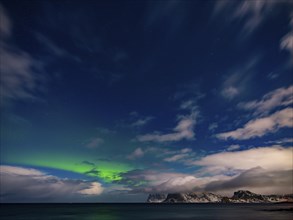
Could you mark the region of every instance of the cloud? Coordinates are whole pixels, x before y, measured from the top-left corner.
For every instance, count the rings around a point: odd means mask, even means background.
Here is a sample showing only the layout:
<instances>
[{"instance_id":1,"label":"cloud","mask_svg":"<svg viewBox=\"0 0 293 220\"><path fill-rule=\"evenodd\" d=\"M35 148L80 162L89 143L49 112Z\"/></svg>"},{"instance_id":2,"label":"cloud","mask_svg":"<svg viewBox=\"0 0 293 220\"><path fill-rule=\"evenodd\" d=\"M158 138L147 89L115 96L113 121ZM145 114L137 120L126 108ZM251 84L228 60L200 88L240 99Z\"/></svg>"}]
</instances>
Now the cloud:
<instances>
[{"instance_id":1,"label":"cloud","mask_svg":"<svg viewBox=\"0 0 293 220\"><path fill-rule=\"evenodd\" d=\"M146 148L145 153L150 153L153 155L154 155L161 160L165 162L174 162L184 164L189 160L194 158L196 155L196 154L191 148L175 149L171 149L160 146L161 147L156 148L150 147L152 148Z\"/></svg>"},{"instance_id":2,"label":"cloud","mask_svg":"<svg viewBox=\"0 0 293 220\"><path fill-rule=\"evenodd\" d=\"M223 193L228 194L236 190L244 189L262 194L286 194L291 193L293 189L292 184L293 186L292 179L292 170L274 171L268 171L259 167L256 167L243 172L235 177L231 178L227 180L222 180L212 181L204 187L205 191L210 191Z\"/></svg>"},{"instance_id":3,"label":"cloud","mask_svg":"<svg viewBox=\"0 0 293 220\"><path fill-rule=\"evenodd\" d=\"M62 48L54 42L47 37L40 33L35 33L36 39L40 42L41 46L42 46L47 49L47 51L54 55L56 58L60 59L60 57L65 57L73 60L76 62L81 62L81 60L78 56L74 55L63 48Z\"/></svg>"},{"instance_id":4,"label":"cloud","mask_svg":"<svg viewBox=\"0 0 293 220\"><path fill-rule=\"evenodd\" d=\"M291 85L292 86L279 88L264 95L261 100L255 100L248 102L243 102L238 104L238 107L247 110L254 110L255 114L259 114L263 115L269 113L272 109L273 111L276 107L283 106L287 106L292 104L293 102L293 86Z\"/></svg>"},{"instance_id":5,"label":"cloud","mask_svg":"<svg viewBox=\"0 0 293 220\"><path fill-rule=\"evenodd\" d=\"M84 146L91 149L94 149L100 147L104 142L105 141L101 138L97 137L96 138L92 138L89 142L88 140L88 143Z\"/></svg>"},{"instance_id":6,"label":"cloud","mask_svg":"<svg viewBox=\"0 0 293 220\"><path fill-rule=\"evenodd\" d=\"M227 88L224 88L221 93L223 97L224 97L230 100L232 99L239 94L239 92L237 88L231 86Z\"/></svg>"},{"instance_id":7,"label":"cloud","mask_svg":"<svg viewBox=\"0 0 293 220\"><path fill-rule=\"evenodd\" d=\"M172 156L164 159L164 161L169 162L175 162L182 159L189 156L187 155L189 154L179 154Z\"/></svg>"},{"instance_id":8,"label":"cloud","mask_svg":"<svg viewBox=\"0 0 293 220\"><path fill-rule=\"evenodd\" d=\"M293 127L293 109L289 107L282 110L278 111L271 115L266 117L254 119L246 123L243 128L239 128L233 131L226 132L222 133L216 135L217 138L222 139L226 139L232 138L230 139L244 140L263 136L270 133L274 133L278 131L279 129L289 127L287 128Z\"/></svg>"},{"instance_id":9,"label":"cloud","mask_svg":"<svg viewBox=\"0 0 293 220\"><path fill-rule=\"evenodd\" d=\"M85 195L98 195L102 193L103 192L103 188L101 184L97 182L92 182L91 184L90 182L89 188L83 189L78 191L78 193Z\"/></svg>"},{"instance_id":10,"label":"cloud","mask_svg":"<svg viewBox=\"0 0 293 220\"><path fill-rule=\"evenodd\" d=\"M132 160L135 159L143 157L145 153L141 148L138 148L134 150L135 151L131 153L127 158Z\"/></svg>"},{"instance_id":11,"label":"cloud","mask_svg":"<svg viewBox=\"0 0 293 220\"><path fill-rule=\"evenodd\" d=\"M291 58L293 55L293 31L290 31L289 33L284 36L281 40L281 44L280 45L281 49L286 50L288 50L290 52Z\"/></svg>"},{"instance_id":12,"label":"cloud","mask_svg":"<svg viewBox=\"0 0 293 220\"><path fill-rule=\"evenodd\" d=\"M191 153L192 151L192 149L190 148L184 148L179 151L182 153Z\"/></svg>"},{"instance_id":13,"label":"cloud","mask_svg":"<svg viewBox=\"0 0 293 220\"><path fill-rule=\"evenodd\" d=\"M137 136L137 139L142 142L154 141L155 142L166 142L179 141L184 139L189 140L195 139L194 138L195 134L193 130L199 113L197 109L197 107L193 101L189 101L187 102L183 102L181 106L180 107L181 109L190 111L191 112L187 115L179 115L178 118L179 120L176 127L172 130L175 132L164 134L156 133L141 135Z\"/></svg>"},{"instance_id":14,"label":"cloud","mask_svg":"<svg viewBox=\"0 0 293 220\"><path fill-rule=\"evenodd\" d=\"M166 192L170 193L175 192L184 192L193 191L194 189L197 185L197 179L193 176L185 176L181 177L174 177L169 179L165 182L152 188L153 191L162 192Z\"/></svg>"},{"instance_id":15,"label":"cloud","mask_svg":"<svg viewBox=\"0 0 293 220\"><path fill-rule=\"evenodd\" d=\"M222 180L222 181L232 178L230 177L221 175L210 177L196 177L191 175L177 174L179 176L172 177L160 184L149 187L144 189L146 193L147 192L175 193L194 192L201 192L205 191L205 186L211 182L216 181Z\"/></svg>"},{"instance_id":16,"label":"cloud","mask_svg":"<svg viewBox=\"0 0 293 220\"><path fill-rule=\"evenodd\" d=\"M167 157L163 159L163 161L170 162L177 162L184 163L191 158L194 158L195 154L192 150L191 148L184 148L180 150L165 150L167 151L160 153L163 155L164 153L164 157L166 155Z\"/></svg>"},{"instance_id":17,"label":"cloud","mask_svg":"<svg viewBox=\"0 0 293 220\"><path fill-rule=\"evenodd\" d=\"M56 45L55 43L48 38L43 35L39 33L36 33L36 36L37 40L51 52L57 56L62 56L69 55L69 53L65 50Z\"/></svg>"},{"instance_id":18,"label":"cloud","mask_svg":"<svg viewBox=\"0 0 293 220\"><path fill-rule=\"evenodd\" d=\"M40 176L44 175L44 173L38 170L29 168L16 167L10 166L1 166L1 171L0 169L1 174L4 174L16 176Z\"/></svg>"},{"instance_id":19,"label":"cloud","mask_svg":"<svg viewBox=\"0 0 293 220\"><path fill-rule=\"evenodd\" d=\"M160 193L193 192L212 192L230 196L233 192L237 190L242 189L250 190L257 193L270 194L287 194L292 192L292 170L276 171L268 171L259 167L257 167L242 172L234 176L217 175L204 177L198 177L190 175L173 177L170 178L166 181L160 184L155 185L143 188L142 191L151 193L155 192Z\"/></svg>"},{"instance_id":20,"label":"cloud","mask_svg":"<svg viewBox=\"0 0 293 220\"><path fill-rule=\"evenodd\" d=\"M131 124L132 127L140 127L145 125L151 121L154 117L150 116L145 116L147 117L142 117L137 119L137 120L132 123Z\"/></svg>"},{"instance_id":21,"label":"cloud","mask_svg":"<svg viewBox=\"0 0 293 220\"><path fill-rule=\"evenodd\" d=\"M255 167L261 167L264 169L272 171L284 170L288 170L292 169L293 165L292 157L293 151L293 147L286 148L279 146L272 147L265 147L248 149L248 150L228 152L223 152L209 155L204 157L199 160L193 162L192 165L202 166L206 172L215 173L221 173L226 172L230 170L246 170L251 169Z\"/></svg>"},{"instance_id":22,"label":"cloud","mask_svg":"<svg viewBox=\"0 0 293 220\"><path fill-rule=\"evenodd\" d=\"M36 92L43 92L46 79L40 72L42 65L42 63L36 60L27 53L25 51L21 50L9 43L12 33L12 23L6 13L3 7L0 4L1 19L0 32L1 30L0 45L1 63L0 68L1 76L0 95L2 104L7 104L8 101L21 99L23 100L28 99L32 99L37 100Z\"/></svg>"},{"instance_id":23,"label":"cloud","mask_svg":"<svg viewBox=\"0 0 293 220\"><path fill-rule=\"evenodd\" d=\"M279 77L279 74L277 73L272 72L268 74L267 77L268 79L273 80Z\"/></svg>"},{"instance_id":24,"label":"cloud","mask_svg":"<svg viewBox=\"0 0 293 220\"><path fill-rule=\"evenodd\" d=\"M290 63L292 66L293 62L293 11L292 9L290 16L291 17L290 22L290 31L281 39L280 44L280 48L283 50L287 50L290 54L291 58L290 56ZM292 1L291 3L293 4Z\"/></svg>"},{"instance_id":25,"label":"cloud","mask_svg":"<svg viewBox=\"0 0 293 220\"><path fill-rule=\"evenodd\" d=\"M158 171L150 170L133 170L123 174L122 175L123 178L122 181L132 180L135 185L136 183L136 181L148 181L152 184L160 184L170 179L171 178L178 177L187 176L189 175L183 175L178 173L166 172L159 174L159 172Z\"/></svg>"},{"instance_id":26,"label":"cloud","mask_svg":"<svg viewBox=\"0 0 293 220\"><path fill-rule=\"evenodd\" d=\"M124 120L120 121L119 126L125 127L128 128L138 129L143 127L144 126L145 126L152 121L155 117L151 116L146 116L142 115L139 113L135 111L131 111L133 112L130 112L128 118Z\"/></svg>"},{"instance_id":27,"label":"cloud","mask_svg":"<svg viewBox=\"0 0 293 220\"><path fill-rule=\"evenodd\" d=\"M0 13L1 17L0 28L0 34L1 32L0 37L2 38L6 38L11 36L12 25L10 19L9 19L7 14L6 11L0 3Z\"/></svg>"},{"instance_id":28,"label":"cloud","mask_svg":"<svg viewBox=\"0 0 293 220\"><path fill-rule=\"evenodd\" d=\"M192 112L196 111L197 108L196 103L196 102L198 98L197 98L193 100L188 100L181 103L180 108L181 109L186 110L190 110L191 112L194 111Z\"/></svg>"},{"instance_id":29,"label":"cloud","mask_svg":"<svg viewBox=\"0 0 293 220\"><path fill-rule=\"evenodd\" d=\"M150 174L145 171L141 171L141 174L146 174L146 179L157 179L154 181L149 181L146 185L130 186L131 192L134 193L173 193L196 192L212 192L230 196L235 191L241 189L246 189L257 193L272 194L287 194L291 192L292 188L292 181L291 174L292 170L282 171L268 171L259 167L257 167L242 172L239 174L232 176L218 175L202 177L196 177L196 176L177 173L166 173L154 172ZM136 179L130 178L126 181L131 182ZM158 178L153 178L152 174L158 176ZM136 181L134 181L135 185Z\"/></svg>"},{"instance_id":30,"label":"cloud","mask_svg":"<svg viewBox=\"0 0 293 220\"><path fill-rule=\"evenodd\" d=\"M195 134L193 130L195 123L195 119L191 118L183 118L178 122L177 126L173 129L174 131L173 133L165 134L152 134L140 135L137 137L139 141L144 142L148 141L163 142L178 141L184 139L185 139L189 140L194 138Z\"/></svg>"},{"instance_id":31,"label":"cloud","mask_svg":"<svg viewBox=\"0 0 293 220\"><path fill-rule=\"evenodd\" d=\"M282 6L287 7L292 7L293 3L289 0L278 0L280 1L272 0L246 0L238 1L224 0L214 2L215 3L213 16L230 14L228 19L229 23L236 21L242 22L242 26L241 37L248 37L259 28L263 24L267 21L269 21L269 17L275 15L271 12L279 12L285 14L280 10ZM293 12L291 9L290 18L290 30L280 41L280 48L289 52L291 56L290 63L292 66L293 62L293 16Z\"/></svg>"},{"instance_id":32,"label":"cloud","mask_svg":"<svg viewBox=\"0 0 293 220\"><path fill-rule=\"evenodd\" d=\"M273 0L257 1L252 1L248 0L244 1L237 1L224 0L220 1L216 1L214 9L214 15L225 14L229 13L229 17L230 21L237 20L243 22L242 29L242 36L247 36L254 32L258 28L262 25L271 14L271 10L275 7L278 2Z\"/></svg>"},{"instance_id":33,"label":"cloud","mask_svg":"<svg viewBox=\"0 0 293 220\"><path fill-rule=\"evenodd\" d=\"M133 192L146 192L144 193L153 192L165 192L167 191L162 184L168 185L173 185L173 187L179 189L177 188L181 186L179 185L184 185L184 183L191 180L193 178L189 175L180 173L173 172L162 172L151 170L133 170L126 173L122 174L122 180L119 180L118 183L127 185L131 188ZM167 188L171 190L172 186ZM177 186L175 187L174 186L175 184Z\"/></svg>"},{"instance_id":34,"label":"cloud","mask_svg":"<svg viewBox=\"0 0 293 220\"><path fill-rule=\"evenodd\" d=\"M285 138L278 140L265 142L268 144L281 144L279 145L285 144L289 144L293 145L293 138L291 137L289 138Z\"/></svg>"},{"instance_id":35,"label":"cloud","mask_svg":"<svg viewBox=\"0 0 293 220\"><path fill-rule=\"evenodd\" d=\"M209 131L214 131L218 126L218 124L216 123L211 123L208 128Z\"/></svg>"},{"instance_id":36,"label":"cloud","mask_svg":"<svg viewBox=\"0 0 293 220\"><path fill-rule=\"evenodd\" d=\"M79 180L75 180L64 178L59 178L55 176L52 176L35 169L20 167L12 166L8 166L2 165L0 171L0 178L1 186L0 196L1 202L49 202L82 201L84 198L84 196L95 196L99 195L103 192L103 188L101 184L97 182L90 182Z\"/></svg>"},{"instance_id":37,"label":"cloud","mask_svg":"<svg viewBox=\"0 0 293 220\"><path fill-rule=\"evenodd\" d=\"M220 88L220 93L222 97L230 101L241 95L241 94L247 90L247 86L249 81L250 81L254 74L256 65L260 59L260 56L252 56L247 62L243 63L241 67L237 66L230 70L228 72L225 76L224 80Z\"/></svg>"},{"instance_id":38,"label":"cloud","mask_svg":"<svg viewBox=\"0 0 293 220\"><path fill-rule=\"evenodd\" d=\"M117 182L126 185L131 189L133 193L162 193L185 192L201 192L206 191L220 193L225 195L231 194L233 190L246 189L259 193L271 194L276 193L290 193L292 190L292 165L293 148L286 148L278 146L272 147L255 148L247 150L228 152L224 152L212 154L193 161L192 166L199 166L202 168L197 170L192 174L174 172L170 172L162 170L134 170L121 174L122 179Z\"/></svg>"},{"instance_id":39,"label":"cloud","mask_svg":"<svg viewBox=\"0 0 293 220\"><path fill-rule=\"evenodd\" d=\"M232 151L240 149L240 145L230 145L227 149L228 151Z\"/></svg>"},{"instance_id":40,"label":"cloud","mask_svg":"<svg viewBox=\"0 0 293 220\"><path fill-rule=\"evenodd\" d=\"M2 43L0 47L1 59L0 71L1 73L1 88L0 92L1 96L2 104L6 104L7 100L28 99L32 99L36 100L38 99L35 94L36 91L42 91L44 86L45 78L34 70L40 68L40 64L36 61L28 54L24 52L19 50L14 50L13 48L5 47Z\"/></svg>"},{"instance_id":41,"label":"cloud","mask_svg":"<svg viewBox=\"0 0 293 220\"><path fill-rule=\"evenodd\" d=\"M172 150L166 147L165 147L159 146L161 147L148 147L143 149L141 148L136 148L132 153L127 156L127 158L131 160L138 159L145 156L151 156L157 158L166 162L178 162L183 163L186 159L191 158L195 156L195 152L193 152L191 148L184 148L179 150L173 149Z\"/></svg>"}]
</instances>

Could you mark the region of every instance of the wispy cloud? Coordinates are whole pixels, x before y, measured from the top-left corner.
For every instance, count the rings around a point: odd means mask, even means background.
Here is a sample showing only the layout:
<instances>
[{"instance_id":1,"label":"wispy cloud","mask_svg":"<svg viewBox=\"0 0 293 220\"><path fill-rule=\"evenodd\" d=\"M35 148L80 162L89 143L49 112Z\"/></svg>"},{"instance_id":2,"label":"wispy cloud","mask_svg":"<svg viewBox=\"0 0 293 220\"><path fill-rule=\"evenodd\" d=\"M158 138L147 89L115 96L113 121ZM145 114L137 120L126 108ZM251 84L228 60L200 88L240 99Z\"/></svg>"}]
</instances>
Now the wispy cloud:
<instances>
[{"instance_id":1,"label":"wispy cloud","mask_svg":"<svg viewBox=\"0 0 293 220\"><path fill-rule=\"evenodd\" d=\"M118 127L119 126L125 127L138 129L143 127L150 123L155 117L151 116L146 116L139 113L135 111L131 111L133 112L130 112L127 118L123 120L122 120L118 123Z\"/></svg>"},{"instance_id":2,"label":"wispy cloud","mask_svg":"<svg viewBox=\"0 0 293 220\"><path fill-rule=\"evenodd\" d=\"M248 36L260 27L266 20L271 14L271 11L279 1L269 0L261 1L263 0L256 1L244 0L238 1L222 0L220 1L216 1L214 9L214 15L225 14L229 13L229 17L230 21L237 20L243 22L242 36ZM283 3L287 3L284 0Z\"/></svg>"},{"instance_id":3,"label":"wispy cloud","mask_svg":"<svg viewBox=\"0 0 293 220\"><path fill-rule=\"evenodd\" d=\"M52 40L48 37L40 33L35 33L36 38L41 44L44 49L46 49L46 52L52 54L54 58L60 59L61 57L65 57L73 60L76 62L81 62L81 59L77 56L69 52L65 49L58 45Z\"/></svg>"},{"instance_id":4,"label":"wispy cloud","mask_svg":"<svg viewBox=\"0 0 293 220\"><path fill-rule=\"evenodd\" d=\"M228 147L227 148L228 151L232 151L240 149L240 145L231 145Z\"/></svg>"},{"instance_id":5,"label":"wispy cloud","mask_svg":"<svg viewBox=\"0 0 293 220\"><path fill-rule=\"evenodd\" d=\"M280 45L281 49L286 50L290 53L291 57L291 61L292 60L293 54L293 31L290 32L284 36L281 40L281 44Z\"/></svg>"},{"instance_id":6,"label":"wispy cloud","mask_svg":"<svg viewBox=\"0 0 293 220\"><path fill-rule=\"evenodd\" d=\"M228 14L230 15L227 21L231 23L234 21L242 22L242 30L239 36L242 38L248 37L249 36L260 28L264 23L268 22L270 17L274 16L275 13L271 12L277 12L283 6L292 8L293 4L291 0L278 0L280 1L272 0L243 0L237 1L225 0L215 1L214 11L213 15L215 16ZM291 66L293 63L293 12L291 9L290 20L290 29L288 33L280 40L280 48L290 53L290 64Z\"/></svg>"},{"instance_id":7,"label":"wispy cloud","mask_svg":"<svg viewBox=\"0 0 293 220\"><path fill-rule=\"evenodd\" d=\"M9 40L12 36L12 23L7 14L4 8L0 4L1 20L1 29L0 43L1 63L0 67L1 77L1 89L0 87L1 104L7 104L8 101L22 99L32 99L37 100L36 92L43 91L46 79L41 73L42 63L36 60L30 55L26 52L18 48L11 44Z\"/></svg>"},{"instance_id":8,"label":"wispy cloud","mask_svg":"<svg viewBox=\"0 0 293 220\"><path fill-rule=\"evenodd\" d=\"M291 17L290 22L290 31L281 39L280 44L280 48L283 50L287 50L290 54L290 64L293 65L293 11L292 9L290 16ZM293 6L293 4L291 1L291 5Z\"/></svg>"},{"instance_id":9,"label":"wispy cloud","mask_svg":"<svg viewBox=\"0 0 293 220\"><path fill-rule=\"evenodd\" d=\"M293 127L293 109L289 107L282 110L278 111L273 114L266 117L265 117L254 119L246 123L243 128L239 128L235 130L218 134L216 136L217 138L222 139L227 139L232 138L230 139L244 140L252 138L261 137L267 134L277 132L279 129L289 127L287 128Z\"/></svg>"},{"instance_id":10,"label":"wispy cloud","mask_svg":"<svg viewBox=\"0 0 293 220\"><path fill-rule=\"evenodd\" d=\"M251 79L252 79L253 75L255 72L255 68L257 64L260 59L260 56L252 56L248 61L243 64L243 67L235 66L230 71L229 69L227 74L225 74L225 77L222 84L220 88L220 93L222 96L224 98L231 101L232 100L239 96L246 91L247 88Z\"/></svg>"},{"instance_id":11,"label":"wispy cloud","mask_svg":"<svg viewBox=\"0 0 293 220\"><path fill-rule=\"evenodd\" d=\"M94 149L100 147L104 142L104 140L103 139L99 137L97 137L90 139L85 145L85 147L92 149Z\"/></svg>"},{"instance_id":12,"label":"wispy cloud","mask_svg":"<svg viewBox=\"0 0 293 220\"><path fill-rule=\"evenodd\" d=\"M165 147L159 146L161 147L149 147L143 148L139 147L133 150L130 154L125 157L128 159L133 160L140 159L143 157L153 158L152 159L156 158L155 161L159 159L160 160L166 162L174 162L184 164L187 159L193 158L197 154L190 148L174 149L167 148L169 147Z\"/></svg>"},{"instance_id":13,"label":"wispy cloud","mask_svg":"<svg viewBox=\"0 0 293 220\"><path fill-rule=\"evenodd\" d=\"M145 152L140 148L136 148L131 154L127 156L127 158L132 160L140 158L144 156Z\"/></svg>"},{"instance_id":14,"label":"wispy cloud","mask_svg":"<svg viewBox=\"0 0 293 220\"><path fill-rule=\"evenodd\" d=\"M188 140L193 139L195 135L194 131L193 131L196 120L195 121L195 116L190 116L192 117L187 116L189 117L184 117L180 119L176 127L173 129L174 131L173 133L163 134L154 134L156 133L150 134L140 135L136 138L141 142L150 141L161 142L178 141L183 139L187 139Z\"/></svg>"},{"instance_id":15,"label":"wispy cloud","mask_svg":"<svg viewBox=\"0 0 293 220\"><path fill-rule=\"evenodd\" d=\"M274 72L272 72L268 74L267 77L268 79L273 80L279 77L279 74Z\"/></svg>"},{"instance_id":16,"label":"wispy cloud","mask_svg":"<svg viewBox=\"0 0 293 220\"><path fill-rule=\"evenodd\" d=\"M239 93L238 89L232 86L229 87L225 88L224 88L221 93L223 97L224 97L230 100L232 99L239 94Z\"/></svg>"},{"instance_id":17,"label":"wispy cloud","mask_svg":"<svg viewBox=\"0 0 293 220\"><path fill-rule=\"evenodd\" d=\"M0 5L0 14L1 18L0 27L1 38L11 37L9 36L11 36L12 26L11 22L7 15L6 10L2 7L4 6Z\"/></svg>"},{"instance_id":18,"label":"wispy cloud","mask_svg":"<svg viewBox=\"0 0 293 220\"><path fill-rule=\"evenodd\" d=\"M189 155L187 154L179 154L172 156L164 159L164 161L169 162L175 162L184 158L189 157Z\"/></svg>"},{"instance_id":19,"label":"wispy cloud","mask_svg":"<svg viewBox=\"0 0 293 220\"><path fill-rule=\"evenodd\" d=\"M193 140L195 135L194 131L194 127L199 113L197 106L195 102L189 100L182 103L180 107L183 110L188 110L190 113L187 115L179 115L178 118L179 122L178 120L177 126L173 129L173 132L165 134L158 133L158 132L150 134L141 135L137 136L137 139L142 142L154 141L155 142L164 142L179 141L184 139L189 140Z\"/></svg>"},{"instance_id":20,"label":"wispy cloud","mask_svg":"<svg viewBox=\"0 0 293 220\"><path fill-rule=\"evenodd\" d=\"M268 141L265 143L270 144L277 144L281 145L286 144L291 144L292 147L293 145L293 138L291 137L289 138L285 138L277 140L272 141Z\"/></svg>"},{"instance_id":21,"label":"wispy cloud","mask_svg":"<svg viewBox=\"0 0 293 220\"><path fill-rule=\"evenodd\" d=\"M237 107L248 110L254 110L255 114L259 114L263 115L268 113L276 108L280 106L287 106L293 103L293 86L288 86L290 87L283 87L270 92L264 95L261 100L254 100L252 101L239 103Z\"/></svg>"},{"instance_id":22,"label":"wispy cloud","mask_svg":"<svg viewBox=\"0 0 293 220\"><path fill-rule=\"evenodd\" d=\"M56 43L55 43L47 37L39 33L34 34L36 35L37 40L41 43L42 43L43 46L55 55L58 56L62 56L69 55L69 53L64 49L56 45Z\"/></svg>"},{"instance_id":23,"label":"wispy cloud","mask_svg":"<svg viewBox=\"0 0 293 220\"><path fill-rule=\"evenodd\" d=\"M164 155L163 161L168 162L174 162L184 164L192 158L194 159L194 158L196 154L191 148L184 148L180 150L168 150L161 154Z\"/></svg>"},{"instance_id":24,"label":"wispy cloud","mask_svg":"<svg viewBox=\"0 0 293 220\"><path fill-rule=\"evenodd\" d=\"M155 118L151 116L145 116L147 117L142 117L137 119L132 123L131 124L132 127L140 127L145 125L151 121L151 120Z\"/></svg>"},{"instance_id":25,"label":"wispy cloud","mask_svg":"<svg viewBox=\"0 0 293 220\"><path fill-rule=\"evenodd\" d=\"M210 131L213 131L218 127L218 123L211 123L208 127L209 132Z\"/></svg>"},{"instance_id":26,"label":"wispy cloud","mask_svg":"<svg viewBox=\"0 0 293 220\"><path fill-rule=\"evenodd\" d=\"M101 184L97 182L88 182L80 180L63 179L58 177L49 175L38 170L34 169L12 166L6 166L2 165L4 166L0 166L0 181L1 185L0 198L1 202L57 202L82 201L85 196L95 196L99 195L103 192L103 188Z\"/></svg>"}]
</instances>

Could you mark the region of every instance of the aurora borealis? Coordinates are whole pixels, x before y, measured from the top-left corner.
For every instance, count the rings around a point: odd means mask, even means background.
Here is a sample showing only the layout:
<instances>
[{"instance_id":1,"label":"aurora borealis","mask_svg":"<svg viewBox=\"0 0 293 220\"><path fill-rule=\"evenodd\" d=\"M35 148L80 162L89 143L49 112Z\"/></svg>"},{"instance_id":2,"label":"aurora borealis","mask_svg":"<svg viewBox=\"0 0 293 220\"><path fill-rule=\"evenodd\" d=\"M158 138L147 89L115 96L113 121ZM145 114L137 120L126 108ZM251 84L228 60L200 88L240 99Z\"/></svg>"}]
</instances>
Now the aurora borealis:
<instances>
[{"instance_id":1,"label":"aurora borealis","mask_svg":"<svg viewBox=\"0 0 293 220\"><path fill-rule=\"evenodd\" d=\"M16 160L10 160L9 162L16 164L51 168L83 174L94 177L97 177L102 179L106 182L117 180L120 180L121 178L119 174L131 170L131 166L127 164L112 162L100 161L96 164L91 162L86 161L78 162L80 159L79 157L73 158L69 158L65 156L57 157L52 155L44 157L40 156L36 156L32 158L23 158L25 159L20 158Z\"/></svg>"},{"instance_id":2,"label":"aurora borealis","mask_svg":"<svg viewBox=\"0 0 293 220\"><path fill-rule=\"evenodd\" d=\"M106 1L0 0L0 35L1 109L0 202L144 202L149 193L208 191L230 196L231 192L242 189L264 194L292 193L292 174L293 83L292 71L293 63L293 4L291 0L277 1L272 0L244 1L215 0L199 1L177 0L155 1L112 0Z\"/></svg>"}]
</instances>

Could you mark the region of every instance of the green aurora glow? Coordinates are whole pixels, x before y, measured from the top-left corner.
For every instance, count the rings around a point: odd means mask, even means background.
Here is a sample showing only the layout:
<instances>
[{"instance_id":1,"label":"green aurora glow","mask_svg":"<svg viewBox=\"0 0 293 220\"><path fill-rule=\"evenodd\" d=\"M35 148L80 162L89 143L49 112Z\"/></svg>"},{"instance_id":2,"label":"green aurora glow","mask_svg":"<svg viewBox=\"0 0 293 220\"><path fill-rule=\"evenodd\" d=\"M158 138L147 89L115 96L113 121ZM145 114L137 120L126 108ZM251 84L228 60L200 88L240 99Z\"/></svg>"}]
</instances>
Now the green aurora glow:
<instances>
[{"instance_id":1,"label":"green aurora glow","mask_svg":"<svg viewBox=\"0 0 293 220\"><path fill-rule=\"evenodd\" d=\"M59 155L57 156L47 156L45 157L41 156L25 157L9 160L10 163L29 166L36 166L48 168L52 168L67 171L69 171L93 177L97 177L101 179L106 182L112 182L117 180L121 180L121 174L134 169L134 168L129 165L125 163L116 162L112 161L100 161L89 159L85 159L81 160L80 158L71 157L67 157Z\"/></svg>"}]
</instances>

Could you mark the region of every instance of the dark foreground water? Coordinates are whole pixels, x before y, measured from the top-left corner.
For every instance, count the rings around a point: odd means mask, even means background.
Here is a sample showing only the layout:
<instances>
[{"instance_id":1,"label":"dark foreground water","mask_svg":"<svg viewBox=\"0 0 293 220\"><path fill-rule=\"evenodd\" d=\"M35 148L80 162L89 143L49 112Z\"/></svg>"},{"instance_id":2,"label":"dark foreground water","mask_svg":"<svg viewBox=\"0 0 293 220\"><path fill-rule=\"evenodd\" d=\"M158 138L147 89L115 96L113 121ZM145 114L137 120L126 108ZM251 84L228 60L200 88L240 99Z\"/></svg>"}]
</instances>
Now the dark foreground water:
<instances>
[{"instance_id":1,"label":"dark foreground water","mask_svg":"<svg viewBox=\"0 0 293 220\"><path fill-rule=\"evenodd\" d=\"M153 220L175 220L179 219L188 220L210 220L214 219L225 220L256 220L260 219L269 220L293 220L293 204L0 204L0 220L17 220L21 219L32 220L67 220L71 219L82 220L144 220L148 219Z\"/></svg>"}]
</instances>

